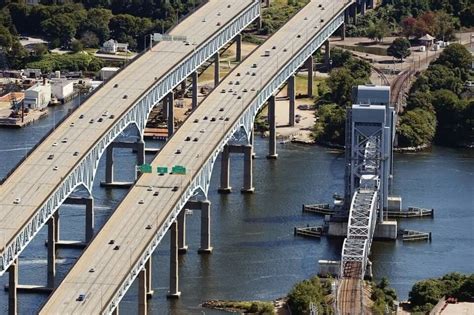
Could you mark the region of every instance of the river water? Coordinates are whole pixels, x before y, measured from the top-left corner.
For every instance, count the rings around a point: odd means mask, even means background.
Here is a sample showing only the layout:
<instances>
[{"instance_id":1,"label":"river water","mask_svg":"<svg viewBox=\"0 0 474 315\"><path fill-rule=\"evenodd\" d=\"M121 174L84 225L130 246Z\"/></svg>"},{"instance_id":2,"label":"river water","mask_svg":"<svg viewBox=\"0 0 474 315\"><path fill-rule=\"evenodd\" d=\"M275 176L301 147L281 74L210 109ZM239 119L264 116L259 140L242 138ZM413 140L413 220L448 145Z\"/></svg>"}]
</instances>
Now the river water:
<instances>
[{"instance_id":1,"label":"river water","mask_svg":"<svg viewBox=\"0 0 474 315\"><path fill-rule=\"evenodd\" d=\"M257 157L254 161L254 176L255 194L243 195L239 193L242 182L243 157L233 156L231 164L231 184L235 191L229 195L216 194L220 164L216 163L209 198L212 203L212 245L215 249L211 255L199 255L199 212L188 216L187 233L189 249L187 254L180 256L179 266L181 298L175 301L166 300L169 271L169 238L165 237L153 257L153 281L154 297L150 300L150 311L154 314L224 314L220 312L200 308L198 304L207 299L256 299L271 300L285 295L294 284L317 273L319 259L339 259L342 240L324 238L316 240L293 237L293 227L321 223L321 218L301 213L302 203L330 202L333 192L343 192L343 154L322 147L287 144L278 147L279 158L275 162L265 159L267 144L265 139L256 138L255 145ZM374 242L371 257L375 279L387 276L401 299L406 299L413 282L430 277L437 277L452 271L474 273L474 188L472 179L474 174L474 151L434 147L430 152L411 154L395 154L393 194L402 196L404 206L418 206L435 209L435 218L429 219L401 220L399 227L432 232L432 243ZM52 108L48 117L24 129L18 130L0 129L0 177L4 177L16 163L73 104ZM20 257L20 284L44 284L46 280L46 227L40 233ZM126 190L105 190L97 185L104 177L104 160L101 164L95 184L96 226L101 227L125 194ZM61 211L61 239L82 239L84 235L83 208L75 206L62 206ZM34 294L19 294L20 314L34 314L46 300L47 296ZM57 276L62 280L80 254L80 250L60 249L58 255ZM117 180L132 178L135 158L131 151L121 150L116 153L118 168L122 170ZM120 304L122 314L135 314L137 309L137 291L135 283ZM5 313L7 309L8 294L2 291L0 295L0 312ZM8 282L8 275L0 277L0 286Z\"/></svg>"}]
</instances>

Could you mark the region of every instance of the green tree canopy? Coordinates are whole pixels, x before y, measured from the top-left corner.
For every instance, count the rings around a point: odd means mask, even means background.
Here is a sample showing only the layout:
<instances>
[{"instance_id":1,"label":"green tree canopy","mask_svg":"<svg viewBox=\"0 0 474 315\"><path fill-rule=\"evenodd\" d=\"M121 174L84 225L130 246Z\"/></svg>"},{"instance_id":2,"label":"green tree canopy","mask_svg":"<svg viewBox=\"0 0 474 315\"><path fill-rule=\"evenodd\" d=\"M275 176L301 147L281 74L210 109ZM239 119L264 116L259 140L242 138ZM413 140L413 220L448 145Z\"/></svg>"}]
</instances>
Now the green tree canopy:
<instances>
[{"instance_id":1,"label":"green tree canopy","mask_svg":"<svg viewBox=\"0 0 474 315\"><path fill-rule=\"evenodd\" d=\"M415 109L406 111L400 118L400 125L397 131L399 136L398 139L399 146L405 147L412 146L418 146L431 143L434 138L436 130L436 118L434 113L420 108L415 108Z\"/></svg>"},{"instance_id":2,"label":"green tree canopy","mask_svg":"<svg viewBox=\"0 0 474 315\"><path fill-rule=\"evenodd\" d=\"M410 47L410 42L405 38L396 38L388 48L387 50L387 54L403 61L403 59L407 57L411 54Z\"/></svg>"},{"instance_id":3,"label":"green tree canopy","mask_svg":"<svg viewBox=\"0 0 474 315\"><path fill-rule=\"evenodd\" d=\"M309 314L309 306L311 302L317 306L321 313L323 313L326 306L324 302L324 297L326 293L318 277L312 277L314 278L297 283L292 289L288 295L288 304L293 314Z\"/></svg>"},{"instance_id":4,"label":"green tree canopy","mask_svg":"<svg viewBox=\"0 0 474 315\"><path fill-rule=\"evenodd\" d=\"M313 136L316 142L321 143L330 143L335 144L344 145L345 137L345 129L346 111L344 107L339 106L335 104L327 104L319 107L318 113L318 120L317 120L313 130Z\"/></svg>"}]
</instances>

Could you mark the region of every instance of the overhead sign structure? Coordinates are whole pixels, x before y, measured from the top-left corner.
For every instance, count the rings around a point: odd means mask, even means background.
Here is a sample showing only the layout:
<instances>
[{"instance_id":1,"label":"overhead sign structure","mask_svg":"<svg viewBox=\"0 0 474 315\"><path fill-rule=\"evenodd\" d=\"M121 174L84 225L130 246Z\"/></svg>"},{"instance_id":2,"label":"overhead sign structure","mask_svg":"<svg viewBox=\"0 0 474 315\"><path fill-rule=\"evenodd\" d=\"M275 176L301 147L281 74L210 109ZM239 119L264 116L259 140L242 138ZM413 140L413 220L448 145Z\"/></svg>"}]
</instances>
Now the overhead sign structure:
<instances>
[{"instance_id":1,"label":"overhead sign structure","mask_svg":"<svg viewBox=\"0 0 474 315\"><path fill-rule=\"evenodd\" d=\"M178 165L174 166L173 165L172 172L173 174L184 175L186 175L186 168L182 166Z\"/></svg>"},{"instance_id":2,"label":"overhead sign structure","mask_svg":"<svg viewBox=\"0 0 474 315\"><path fill-rule=\"evenodd\" d=\"M162 41L187 41L187 37L185 36L170 35L166 34L154 33L153 36L153 41L161 42Z\"/></svg>"},{"instance_id":3,"label":"overhead sign structure","mask_svg":"<svg viewBox=\"0 0 474 315\"><path fill-rule=\"evenodd\" d=\"M152 173L152 166L149 164L144 164L139 166L138 167L139 171L142 173Z\"/></svg>"},{"instance_id":4,"label":"overhead sign structure","mask_svg":"<svg viewBox=\"0 0 474 315\"><path fill-rule=\"evenodd\" d=\"M157 173L160 174L164 174L168 173L168 167L157 167Z\"/></svg>"}]
</instances>

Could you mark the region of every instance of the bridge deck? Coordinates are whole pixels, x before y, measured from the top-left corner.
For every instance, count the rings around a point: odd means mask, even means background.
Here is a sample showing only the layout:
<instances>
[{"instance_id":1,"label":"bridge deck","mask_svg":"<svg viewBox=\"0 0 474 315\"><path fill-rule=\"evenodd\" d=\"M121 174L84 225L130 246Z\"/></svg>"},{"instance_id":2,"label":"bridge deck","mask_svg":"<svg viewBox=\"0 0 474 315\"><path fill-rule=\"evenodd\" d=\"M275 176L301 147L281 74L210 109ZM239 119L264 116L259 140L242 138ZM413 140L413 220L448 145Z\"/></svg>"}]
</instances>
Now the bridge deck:
<instances>
[{"instance_id":1,"label":"bridge deck","mask_svg":"<svg viewBox=\"0 0 474 315\"><path fill-rule=\"evenodd\" d=\"M143 174L71 270L64 280L52 295L41 311L42 314L96 313L111 301L115 293L148 246L153 242L155 235L161 227L167 224L166 220L179 199L199 170L219 146L225 134L229 132L266 83L277 74L278 70L287 62L329 21L333 15L346 6L347 1L313 0L287 24L238 66L202 103L183 124L175 134L163 148L151 164L155 167L160 166L184 165L187 169L187 175L171 175ZM118 251L107 243L112 239L121 247ZM75 301L79 294L85 294L86 298L81 302ZM197 136L198 142L185 142L187 136L193 139ZM269 57L263 57L265 50L272 51ZM325 6L325 11L318 7L319 3ZM155 191L159 191L159 197L152 196ZM178 186L178 191L172 192L174 186ZM153 229L146 229L146 225L151 225ZM92 273L88 271L92 268L96 270ZM182 152L176 155L178 148ZM210 121L214 116L216 121ZM138 203L143 199L143 204Z\"/></svg>"},{"instance_id":2,"label":"bridge deck","mask_svg":"<svg viewBox=\"0 0 474 315\"><path fill-rule=\"evenodd\" d=\"M253 3L254 0L239 1L227 0L211 0L195 13L184 20L169 33L175 35L187 36L190 43L196 43L196 45L186 45L183 41L175 42L161 42L138 58L99 89L34 150L30 156L10 175L0 188L0 252L6 247L33 216L76 164L93 148L95 144L127 110L133 106L139 97L183 59L193 53L193 49L204 42L230 21L240 12ZM14 204L17 198L21 199L20 204ZM52 170L56 165L58 170ZM98 123L99 118L104 120ZM115 115L112 120L110 115Z\"/></svg>"}]
</instances>

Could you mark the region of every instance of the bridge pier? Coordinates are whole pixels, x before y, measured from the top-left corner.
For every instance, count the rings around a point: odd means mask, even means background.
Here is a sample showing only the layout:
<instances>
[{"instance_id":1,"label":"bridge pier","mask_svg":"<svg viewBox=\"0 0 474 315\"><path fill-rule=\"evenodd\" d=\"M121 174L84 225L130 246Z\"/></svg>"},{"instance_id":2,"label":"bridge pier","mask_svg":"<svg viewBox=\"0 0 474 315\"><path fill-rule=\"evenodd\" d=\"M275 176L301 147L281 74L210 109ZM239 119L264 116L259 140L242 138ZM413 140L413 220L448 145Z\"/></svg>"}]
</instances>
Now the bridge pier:
<instances>
[{"instance_id":1,"label":"bridge pier","mask_svg":"<svg viewBox=\"0 0 474 315\"><path fill-rule=\"evenodd\" d=\"M188 247L186 244L186 207L181 210L181 211L178 216L177 221L178 219L178 253L181 254L185 254L187 251Z\"/></svg>"},{"instance_id":2,"label":"bridge pier","mask_svg":"<svg viewBox=\"0 0 474 315\"><path fill-rule=\"evenodd\" d=\"M212 253L213 248L211 246L210 241L211 237L210 224L210 210L211 202L208 200L207 200L199 202L201 203L201 240L200 238L201 244L198 253L203 254L207 254Z\"/></svg>"},{"instance_id":3,"label":"bridge pier","mask_svg":"<svg viewBox=\"0 0 474 315\"><path fill-rule=\"evenodd\" d=\"M8 306L8 314L11 315L15 315L19 312L17 307L18 303L17 295L18 279L18 259L15 259L15 260L10 266L8 269L9 277L9 285L10 291L9 289Z\"/></svg>"},{"instance_id":4,"label":"bridge pier","mask_svg":"<svg viewBox=\"0 0 474 315\"><path fill-rule=\"evenodd\" d=\"M253 180L253 147L251 144L247 145L234 145L229 144L225 145L222 153L221 172L221 184L218 190L219 193L231 193L230 180L230 153L237 153L244 154L244 171L243 186L241 190L242 193L254 193Z\"/></svg>"},{"instance_id":5,"label":"bridge pier","mask_svg":"<svg viewBox=\"0 0 474 315\"><path fill-rule=\"evenodd\" d=\"M353 20L353 24L356 25L357 23L357 3L354 3L350 8L350 10L353 12L351 13Z\"/></svg>"},{"instance_id":6,"label":"bridge pier","mask_svg":"<svg viewBox=\"0 0 474 315\"><path fill-rule=\"evenodd\" d=\"M313 95L313 64L314 64L313 60L313 56L311 55L305 62L308 73L308 84L307 86L308 90L307 95L308 97L312 97Z\"/></svg>"},{"instance_id":7,"label":"bridge pier","mask_svg":"<svg viewBox=\"0 0 474 315\"><path fill-rule=\"evenodd\" d=\"M330 44L329 40L326 40L325 43L325 65L329 70L330 68L330 57L331 59L330 50Z\"/></svg>"},{"instance_id":8,"label":"bridge pier","mask_svg":"<svg viewBox=\"0 0 474 315\"><path fill-rule=\"evenodd\" d=\"M295 126L295 104L296 98L295 100L296 95L295 86L295 76L294 74L290 76L288 80L287 93L289 100L289 126Z\"/></svg>"},{"instance_id":9,"label":"bridge pier","mask_svg":"<svg viewBox=\"0 0 474 315\"><path fill-rule=\"evenodd\" d=\"M170 288L166 298L179 298L181 294L179 290L179 286L178 263L178 231L177 222L175 221L171 224L170 231Z\"/></svg>"},{"instance_id":10,"label":"bridge pier","mask_svg":"<svg viewBox=\"0 0 474 315\"><path fill-rule=\"evenodd\" d=\"M275 159L279 156L276 152L276 123L275 102L275 96L271 95L268 101L268 111L269 133L269 152L267 156L267 159Z\"/></svg>"},{"instance_id":11,"label":"bridge pier","mask_svg":"<svg viewBox=\"0 0 474 315\"><path fill-rule=\"evenodd\" d=\"M195 71L191 74L192 80L192 109L195 109L198 105L198 73L199 72Z\"/></svg>"},{"instance_id":12,"label":"bridge pier","mask_svg":"<svg viewBox=\"0 0 474 315\"><path fill-rule=\"evenodd\" d=\"M242 60L242 36L240 32L236 37L235 39L236 45L236 62L241 62Z\"/></svg>"},{"instance_id":13,"label":"bridge pier","mask_svg":"<svg viewBox=\"0 0 474 315\"><path fill-rule=\"evenodd\" d=\"M166 105L167 103L166 111L167 109L167 120L168 136L168 140L174 133L174 93L172 90L167 96Z\"/></svg>"},{"instance_id":14,"label":"bridge pier","mask_svg":"<svg viewBox=\"0 0 474 315\"><path fill-rule=\"evenodd\" d=\"M214 88L217 87L220 82L220 58L219 51L217 51L214 56Z\"/></svg>"},{"instance_id":15,"label":"bridge pier","mask_svg":"<svg viewBox=\"0 0 474 315\"><path fill-rule=\"evenodd\" d=\"M101 182L100 185L102 187L125 188L131 187L135 182L114 182L114 161L113 152L115 148L131 148L137 152L137 165L142 165L145 160L145 142L141 139L134 143L130 142L113 142L107 147L106 152L106 160L105 181ZM137 176L138 178L138 171Z\"/></svg>"},{"instance_id":16,"label":"bridge pier","mask_svg":"<svg viewBox=\"0 0 474 315\"><path fill-rule=\"evenodd\" d=\"M229 145L224 145L223 151L221 157L221 164L220 183L220 187L218 190L219 193L230 193L231 191L230 180L230 154Z\"/></svg>"},{"instance_id":17,"label":"bridge pier","mask_svg":"<svg viewBox=\"0 0 474 315\"><path fill-rule=\"evenodd\" d=\"M360 12L363 17L366 14L367 4L365 0L362 0L360 6Z\"/></svg>"},{"instance_id":18,"label":"bridge pier","mask_svg":"<svg viewBox=\"0 0 474 315\"><path fill-rule=\"evenodd\" d=\"M146 315L147 313L147 283L148 285L147 276L147 272L146 267L139 272L138 279L138 314L141 315Z\"/></svg>"},{"instance_id":19,"label":"bridge pier","mask_svg":"<svg viewBox=\"0 0 474 315\"><path fill-rule=\"evenodd\" d=\"M345 40L346 36L346 20L347 20L345 17L345 21L341 26L341 40ZM346 12L345 15L346 16L347 16Z\"/></svg>"}]
</instances>

